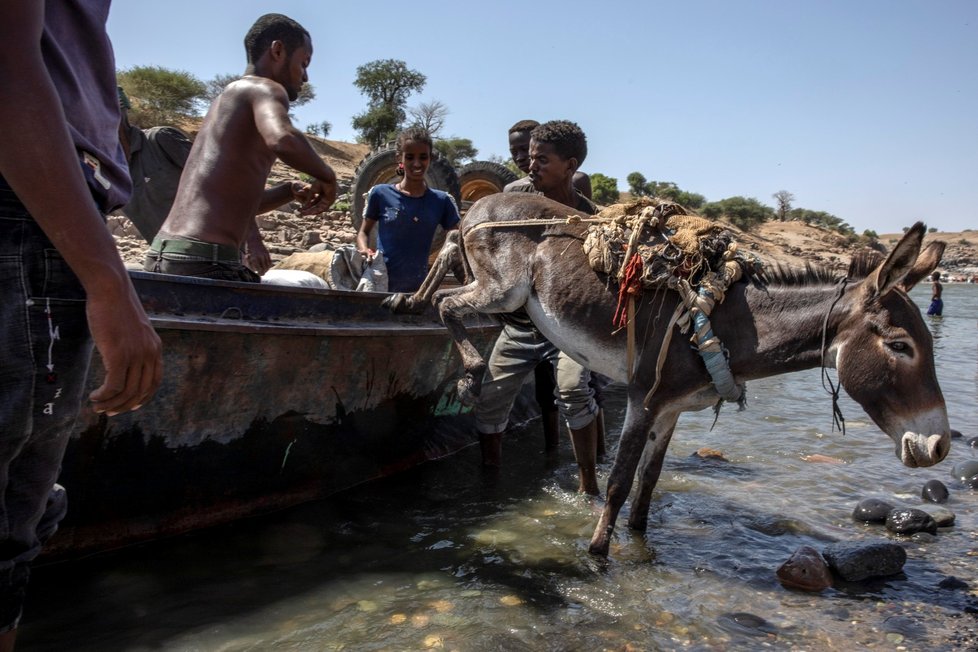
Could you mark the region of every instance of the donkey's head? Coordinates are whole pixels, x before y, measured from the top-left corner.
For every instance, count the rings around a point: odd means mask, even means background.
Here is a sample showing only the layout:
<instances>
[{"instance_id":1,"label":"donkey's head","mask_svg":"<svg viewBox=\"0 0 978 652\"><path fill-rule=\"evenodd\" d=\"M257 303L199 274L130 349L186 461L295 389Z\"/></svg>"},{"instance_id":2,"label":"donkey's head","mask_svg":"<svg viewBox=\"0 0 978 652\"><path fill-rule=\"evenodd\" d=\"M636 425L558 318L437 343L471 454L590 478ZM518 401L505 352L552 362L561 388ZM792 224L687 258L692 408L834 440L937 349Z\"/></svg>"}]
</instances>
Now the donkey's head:
<instances>
[{"instance_id":1,"label":"donkey's head","mask_svg":"<svg viewBox=\"0 0 978 652\"><path fill-rule=\"evenodd\" d=\"M945 247L944 242L933 242L920 251L925 228L919 221L904 236L885 260L847 294L848 312L840 324L831 347L840 381L850 396L860 404L878 426L894 440L898 456L907 467L926 467L941 461L950 449L950 432L945 403L935 373L932 337L917 307L906 294L914 285L932 272L939 262Z\"/></svg>"}]
</instances>

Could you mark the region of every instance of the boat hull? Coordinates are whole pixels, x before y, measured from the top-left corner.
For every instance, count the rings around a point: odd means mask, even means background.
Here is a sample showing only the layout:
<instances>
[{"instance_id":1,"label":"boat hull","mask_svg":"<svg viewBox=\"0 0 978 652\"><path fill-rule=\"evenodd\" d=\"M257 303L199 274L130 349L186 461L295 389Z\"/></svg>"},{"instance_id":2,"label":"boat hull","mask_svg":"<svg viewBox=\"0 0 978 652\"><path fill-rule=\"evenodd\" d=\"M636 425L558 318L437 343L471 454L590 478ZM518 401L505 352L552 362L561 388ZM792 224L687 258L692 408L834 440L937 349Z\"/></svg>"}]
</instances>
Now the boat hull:
<instances>
[{"instance_id":1,"label":"boat hull","mask_svg":"<svg viewBox=\"0 0 978 652\"><path fill-rule=\"evenodd\" d=\"M316 499L451 454L476 441L471 410L458 402L454 389L461 365L450 337L434 315L395 316L379 305L384 295L273 287L134 273L133 280L164 345L164 380L153 400L139 410L109 418L84 406L69 442L59 482L69 491L69 514L45 551L48 557L75 556L206 527ZM499 331L496 322L483 318L470 326L478 347L486 354ZM89 381L92 389L101 382L102 367L96 355ZM530 401L520 397L517 419L532 417Z\"/></svg>"}]
</instances>

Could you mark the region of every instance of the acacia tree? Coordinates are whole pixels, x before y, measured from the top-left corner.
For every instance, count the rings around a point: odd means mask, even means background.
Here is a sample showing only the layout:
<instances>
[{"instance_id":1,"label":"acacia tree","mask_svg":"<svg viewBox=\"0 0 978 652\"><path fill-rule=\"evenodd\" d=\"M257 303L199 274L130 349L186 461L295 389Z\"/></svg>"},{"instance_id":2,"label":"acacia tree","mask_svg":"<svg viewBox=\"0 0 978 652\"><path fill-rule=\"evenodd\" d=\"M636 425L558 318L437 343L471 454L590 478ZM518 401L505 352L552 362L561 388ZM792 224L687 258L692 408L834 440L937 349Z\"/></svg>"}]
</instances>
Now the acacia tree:
<instances>
[{"instance_id":1,"label":"acacia tree","mask_svg":"<svg viewBox=\"0 0 978 652\"><path fill-rule=\"evenodd\" d=\"M609 177L601 173L592 173L590 177L592 189L592 199L597 203L603 205L609 205L619 202L620 194L617 185L617 179Z\"/></svg>"},{"instance_id":2,"label":"acacia tree","mask_svg":"<svg viewBox=\"0 0 978 652\"><path fill-rule=\"evenodd\" d=\"M447 107L441 101L433 100L435 101L420 104L416 107L408 109L408 113L412 120L412 124L419 126L426 130L432 138L436 138L444 126L445 120L449 112Z\"/></svg>"},{"instance_id":3,"label":"acacia tree","mask_svg":"<svg viewBox=\"0 0 978 652\"><path fill-rule=\"evenodd\" d=\"M216 76L206 82L206 98L208 102L213 102L223 91L228 84L241 79L242 75L228 74L222 74ZM306 81L301 88L296 99L289 104L293 107L301 106L315 99L315 92L314 87Z\"/></svg>"},{"instance_id":4,"label":"acacia tree","mask_svg":"<svg viewBox=\"0 0 978 652\"><path fill-rule=\"evenodd\" d=\"M466 161L472 160L478 155L478 151L474 146L470 139L458 138L450 138L448 139L440 139L434 141L434 147L439 153L444 158L454 167L458 167Z\"/></svg>"},{"instance_id":5,"label":"acacia tree","mask_svg":"<svg viewBox=\"0 0 978 652\"><path fill-rule=\"evenodd\" d=\"M650 194L646 178L641 173L636 171L627 175L626 180L628 184L630 194L637 197L649 196Z\"/></svg>"},{"instance_id":6,"label":"acacia tree","mask_svg":"<svg viewBox=\"0 0 978 652\"><path fill-rule=\"evenodd\" d=\"M169 69L158 66L135 66L117 72L117 83L124 89L130 100L132 107L129 112L129 119L132 124L143 127L176 123L186 118L199 116L201 108L206 100L207 89L204 83L189 72Z\"/></svg>"},{"instance_id":7,"label":"acacia tree","mask_svg":"<svg viewBox=\"0 0 978 652\"><path fill-rule=\"evenodd\" d=\"M702 208L703 215L711 219L716 219L723 217L739 228L745 231L749 230L755 225L769 220L774 217L773 209L763 204L754 198L747 198L740 196L736 196L705 204Z\"/></svg>"},{"instance_id":8,"label":"acacia tree","mask_svg":"<svg viewBox=\"0 0 978 652\"><path fill-rule=\"evenodd\" d=\"M354 117L352 121L352 127L360 132L360 140L375 147L392 138L406 119L405 108L408 96L413 92L421 92L426 82L426 77L418 71L408 69L404 61L390 59L369 62L357 68L357 74L354 84L368 99L368 107L366 111Z\"/></svg>"}]
</instances>

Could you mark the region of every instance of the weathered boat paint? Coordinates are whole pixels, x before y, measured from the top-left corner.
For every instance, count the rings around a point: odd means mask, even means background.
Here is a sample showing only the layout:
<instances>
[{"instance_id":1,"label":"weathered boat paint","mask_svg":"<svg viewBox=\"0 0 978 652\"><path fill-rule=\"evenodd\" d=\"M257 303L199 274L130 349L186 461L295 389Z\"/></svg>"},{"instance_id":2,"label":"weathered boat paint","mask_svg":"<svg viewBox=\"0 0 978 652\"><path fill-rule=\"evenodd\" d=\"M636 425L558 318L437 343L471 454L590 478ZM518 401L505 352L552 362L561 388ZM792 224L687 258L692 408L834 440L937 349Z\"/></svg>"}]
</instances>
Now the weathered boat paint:
<instances>
[{"instance_id":1,"label":"weathered boat paint","mask_svg":"<svg viewBox=\"0 0 978 652\"><path fill-rule=\"evenodd\" d=\"M164 344L164 381L153 400L136 412L108 418L84 407L69 443L59 482L69 490L69 514L45 552L49 558L75 556L192 530L316 499L453 453L475 441L472 415L458 402L454 389L461 365L450 337L433 312L422 316L393 315L379 304L385 295L255 285L133 272L135 286ZM483 317L471 325L481 349L488 351L499 329L495 321ZM103 372L96 358L89 382L94 388ZM521 401L519 416L529 416L529 401Z\"/></svg>"}]
</instances>

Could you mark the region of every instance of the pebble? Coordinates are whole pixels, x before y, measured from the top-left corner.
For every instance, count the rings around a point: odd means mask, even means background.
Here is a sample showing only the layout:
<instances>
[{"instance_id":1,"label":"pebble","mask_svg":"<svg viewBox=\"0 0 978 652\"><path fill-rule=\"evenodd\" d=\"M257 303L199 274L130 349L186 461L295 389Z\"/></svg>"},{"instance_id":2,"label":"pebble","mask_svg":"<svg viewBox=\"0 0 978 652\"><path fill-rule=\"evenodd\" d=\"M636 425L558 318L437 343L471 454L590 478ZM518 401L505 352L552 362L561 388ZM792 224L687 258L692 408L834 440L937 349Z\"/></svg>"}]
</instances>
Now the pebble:
<instances>
[{"instance_id":1,"label":"pebble","mask_svg":"<svg viewBox=\"0 0 978 652\"><path fill-rule=\"evenodd\" d=\"M892 575L900 572L906 561L906 552L902 546L891 542L861 543L840 542L826 546L822 553L831 570L847 581L854 582L871 577Z\"/></svg>"},{"instance_id":2,"label":"pebble","mask_svg":"<svg viewBox=\"0 0 978 652\"><path fill-rule=\"evenodd\" d=\"M967 483L978 474L978 460L969 460L957 463L952 468L951 475L960 482Z\"/></svg>"},{"instance_id":3,"label":"pebble","mask_svg":"<svg viewBox=\"0 0 978 652\"><path fill-rule=\"evenodd\" d=\"M765 636L776 634L776 628L770 623L763 618L746 612L737 612L735 613L726 613L719 616L717 620L720 627L730 632L755 636Z\"/></svg>"},{"instance_id":4,"label":"pebble","mask_svg":"<svg viewBox=\"0 0 978 652\"><path fill-rule=\"evenodd\" d=\"M950 527L954 525L956 518L955 513L948 509L940 507L936 507L927 510L936 523L938 528L946 527Z\"/></svg>"},{"instance_id":5,"label":"pebble","mask_svg":"<svg viewBox=\"0 0 978 652\"><path fill-rule=\"evenodd\" d=\"M947 501L949 497L949 493L947 487L940 481L936 479L931 479L924 484L921 493L921 497L925 500L935 503L943 503Z\"/></svg>"},{"instance_id":6,"label":"pebble","mask_svg":"<svg viewBox=\"0 0 978 652\"><path fill-rule=\"evenodd\" d=\"M968 583L954 576L948 576L940 581L937 586L942 589L949 590L967 590L971 587Z\"/></svg>"},{"instance_id":7,"label":"pebble","mask_svg":"<svg viewBox=\"0 0 978 652\"><path fill-rule=\"evenodd\" d=\"M884 523L890 511L894 510L894 505L879 499L871 498L860 501L855 508L852 515L853 520L871 523Z\"/></svg>"},{"instance_id":8,"label":"pebble","mask_svg":"<svg viewBox=\"0 0 978 652\"><path fill-rule=\"evenodd\" d=\"M832 579L829 567L818 551L809 546L801 546L777 569L776 574L783 586L814 592L822 591L832 585Z\"/></svg>"},{"instance_id":9,"label":"pebble","mask_svg":"<svg viewBox=\"0 0 978 652\"><path fill-rule=\"evenodd\" d=\"M937 534L937 525L935 519L928 513L920 509L914 508L895 508L886 516L886 529L897 534L911 535L920 532L925 532L931 534Z\"/></svg>"}]
</instances>

